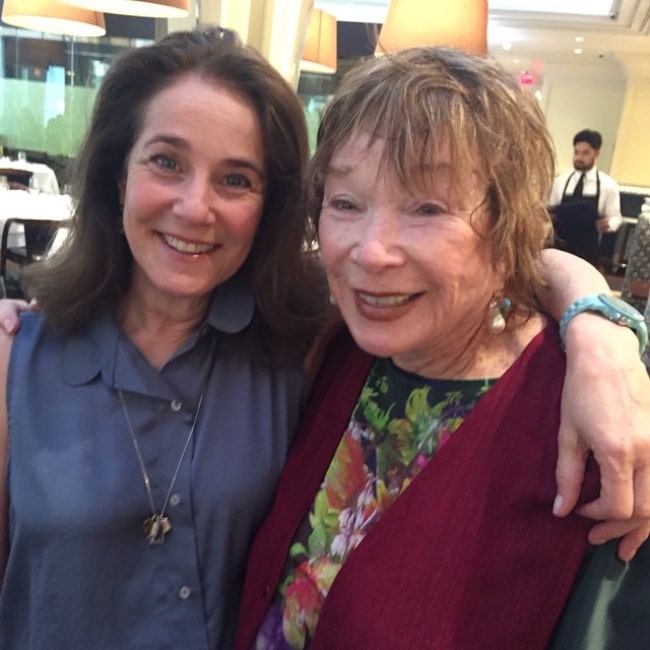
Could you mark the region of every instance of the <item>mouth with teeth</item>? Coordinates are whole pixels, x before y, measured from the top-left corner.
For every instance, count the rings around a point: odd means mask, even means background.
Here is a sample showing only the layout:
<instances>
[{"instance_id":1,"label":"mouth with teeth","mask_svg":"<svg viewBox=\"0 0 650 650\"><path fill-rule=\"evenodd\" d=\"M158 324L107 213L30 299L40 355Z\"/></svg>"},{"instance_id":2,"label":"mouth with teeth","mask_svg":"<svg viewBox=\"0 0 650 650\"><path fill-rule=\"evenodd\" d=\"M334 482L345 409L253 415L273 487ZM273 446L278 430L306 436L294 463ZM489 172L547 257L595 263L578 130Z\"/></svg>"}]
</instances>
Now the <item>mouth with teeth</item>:
<instances>
[{"instance_id":1,"label":"mouth with teeth","mask_svg":"<svg viewBox=\"0 0 650 650\"><path fill-rule=\"evenodd\" d=\"M360 292L357 292L359 299L368 306L381 308L396 307L406 304L416 299L421 294L403 294L377 295Z\"/></svg>"},{"instance_id":2,"label":"mouth with teeth","mask_svg":"<svg viewBox=\"0 0 650 650\"><path fill-rule=\"evenodd\" d=\"M216 244L211 244L191 242L179 239L170 235L163 234L162 237L167 245L174 250L180 253L191 255L197 255L209 252L216 248Z\"/></svg>"}]
</instances>

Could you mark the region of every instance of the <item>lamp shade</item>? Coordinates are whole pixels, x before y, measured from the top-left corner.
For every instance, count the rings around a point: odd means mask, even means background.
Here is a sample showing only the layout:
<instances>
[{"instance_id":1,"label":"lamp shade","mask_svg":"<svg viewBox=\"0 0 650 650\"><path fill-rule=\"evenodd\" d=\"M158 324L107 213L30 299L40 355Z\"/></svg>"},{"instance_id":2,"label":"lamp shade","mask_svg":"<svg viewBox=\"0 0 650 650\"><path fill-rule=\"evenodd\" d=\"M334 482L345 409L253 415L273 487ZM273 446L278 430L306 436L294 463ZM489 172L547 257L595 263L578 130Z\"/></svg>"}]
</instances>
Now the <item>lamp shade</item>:
<instances>
[{"instance_id":1,"label":"lamp shade","mask_svg":"<svg viewBox=\"0 0 650 650\"><path fill-rule=\"evenodd\" d=\"M445 46L454 47L474 54L487 55L487 21L488 13L487 0L426 0L392 0L389 5L387 16L379 35L376 53L387 53L418 46Z\"/></svg>"},{"instance_id":2,"label":"lamp shade","mask_svg":"<svg viewBox=\"0 0 650 650\"><path fill-rule=\"evenodd\" d=\"M179 18L188 16L191 8L191 0L65 0L69 4L91 10L110 13L145 17L162 18Z\"/></svg>"},{"instance_id":3,"label":"lamp shade","mask_svg":"<svg viewBox=\"0 0 650 650\"><path fill-rule=\"evenodd\" d=\"M307 31L300 67L303 71L331 74L336 72L337 62L337 29L336 18L332 15L319 9L313 9Z\"/></svg>"},{"instance_id":4,"label":"lamp shade","mask_svg":"<svg viewBox=\"0 0 650 650\"><path fill-rule=\"evenodd\" d=\"M2 21L8 24L35 31L85 37L98 37L106 34L104 17L102 13L68 5L68 4L54 0L4 0L2 15Z\"/></svg>"}]
</instances>

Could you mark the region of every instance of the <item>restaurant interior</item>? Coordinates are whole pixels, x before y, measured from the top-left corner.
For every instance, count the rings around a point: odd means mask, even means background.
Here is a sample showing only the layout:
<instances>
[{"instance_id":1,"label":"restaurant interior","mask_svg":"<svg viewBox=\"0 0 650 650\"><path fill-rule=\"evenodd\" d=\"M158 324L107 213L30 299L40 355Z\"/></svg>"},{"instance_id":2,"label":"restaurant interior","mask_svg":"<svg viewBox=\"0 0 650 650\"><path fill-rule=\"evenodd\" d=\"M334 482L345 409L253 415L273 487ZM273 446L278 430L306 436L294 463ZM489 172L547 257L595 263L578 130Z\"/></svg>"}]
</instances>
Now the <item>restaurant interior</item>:
<instances>
[{"instance_id":1,"label":"restaurant interior","mask_svg":"<svg viewBox=\"0 0 650 650\"><path fill-rule=\"evenodd\" d=\"M1 230L0 273L6 295L21 295L20 266L41 256L63 240L72 211L70 168L98 89L111 62L122 50L142 46L169 32L208 23L236 31L242 40L259 50L295 86L302 101L313 147L320 114L339 79L359 58L377 54L377 34L382 48L387 50L421 44L449 44L470 48L481 37L489 56L499 60L540 103L556 145L558 172L572 168L572 135L583 128L597 129L604 137L598 168L614 177L621 186L621 206L624 223L617 233L614 250L602 266L614 291L644 310L650 286L650 161L650 131L647 117L650 113L650 0L592 0L588 2L508 0L427 0L235 0L0 0L0 226ZM487 22L480 14L487 5Z\"/></svg>"}]
</instances>

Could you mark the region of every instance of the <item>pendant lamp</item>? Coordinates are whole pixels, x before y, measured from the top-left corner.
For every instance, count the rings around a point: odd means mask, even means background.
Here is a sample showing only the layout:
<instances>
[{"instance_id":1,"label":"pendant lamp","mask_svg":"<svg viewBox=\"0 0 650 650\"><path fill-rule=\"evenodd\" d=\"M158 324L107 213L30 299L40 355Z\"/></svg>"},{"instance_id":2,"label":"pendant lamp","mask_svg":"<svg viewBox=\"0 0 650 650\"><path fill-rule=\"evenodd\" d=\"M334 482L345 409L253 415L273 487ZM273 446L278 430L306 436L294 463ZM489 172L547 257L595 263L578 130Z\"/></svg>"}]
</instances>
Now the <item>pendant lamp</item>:
<instances>
[{"instance_id":1,"label":"pendant lamp","mask_svg":"<svg viewBox=\"0 0 650 650\"><path fill-rule=\"evenodd\" d=\"M391 0L385 21L378 37L376 55L419 46L445 46L454 47L474 54L487 55L487 23L488 11L487 0L406 0Z\"/></svg>"},{"instance_id":2,"label":"pendant lamp","mask_svg":"<svg viewBox=\"0 0 650 650\"><path fill-rule=\"evenodd\" d=\"M91 10L109 13L136 16L158 18L179 18L188 16L191 9L191 0L65 0L68 4Z\"/></svg>"},{"instance_id":3,"label":"pendant lamp","mask_svg":"<svg viewBox=\"0 0 650 650\"><path fill-rule=\"evenodd\" d=\"M4 0L2 15L2 22L15 26L35 31L75 36L90 37L100 37L106 34L104 17L102 13L72 6L68 4L54 0Z\"/></svg>"},{"instance_id":4,"label":"pendant lamp","mask_svg":"<svg viewBox=\"0 0 650 650\"><path fill-rule=\"evenodd\" d=\"M304 71L326 74L332 74L336 72L337 62L337 27L336 18L332 15L319 9L313 8L311 15L299 68Z\"/></svg>"}]
</instances>

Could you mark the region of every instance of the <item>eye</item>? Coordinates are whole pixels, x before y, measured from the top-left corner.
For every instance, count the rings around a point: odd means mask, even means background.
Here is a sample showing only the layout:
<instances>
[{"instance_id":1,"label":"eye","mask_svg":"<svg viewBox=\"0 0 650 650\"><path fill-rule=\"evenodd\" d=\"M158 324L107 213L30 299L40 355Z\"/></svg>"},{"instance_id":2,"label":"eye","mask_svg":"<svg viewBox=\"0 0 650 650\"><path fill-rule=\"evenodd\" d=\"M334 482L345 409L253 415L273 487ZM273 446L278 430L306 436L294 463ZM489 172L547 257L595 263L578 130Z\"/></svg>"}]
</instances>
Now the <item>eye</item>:
<instances>
[{"instance_id":1,"label":"eye","mask_svg":"<svg viewBox=\"0 0 650 650\"><path fill-rule=\"evenodd\" d=\"M446 213L446 210L441 206L437 204L433 203L426 203L421 205L417 208L417 212L425 216L435 216Z\"/></svg>"},{"instance_id":2,"label":"eye","mask_svg":"<svg viewBox=\"0 0 650 650\"><path fill-rule=\"evenodd\" d=\"M350 210L354 210L356 206L348 200L344 199L334 199L329 203L334 209L344 211Z\"/></svg>"},{"instance_id":3,"label":"eye","mask_svg":"<svg viewBox=\"0 0 650 650\"><path fill-rule=\"evenodd\" d=\"M251 181L245 176L241 174L237 173L227 174L224 178L223 183L227 186L235 188L248 188L252 186Z\"/></svg>"},{"instance_id":4,"label":"eye","mask_svg":"<svg viewBox=\"0 0 650 650\"><path fill-rule=\"evenodd\" d=\"M150 157L150 161L159 167L165 170L174 171L178 169L178 165L176 161L168 155L162 154L155 154Z\"/></svg>"}]
</instances>

